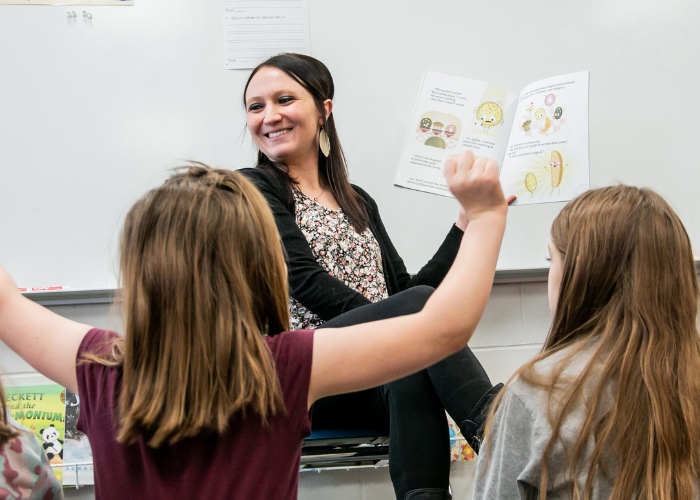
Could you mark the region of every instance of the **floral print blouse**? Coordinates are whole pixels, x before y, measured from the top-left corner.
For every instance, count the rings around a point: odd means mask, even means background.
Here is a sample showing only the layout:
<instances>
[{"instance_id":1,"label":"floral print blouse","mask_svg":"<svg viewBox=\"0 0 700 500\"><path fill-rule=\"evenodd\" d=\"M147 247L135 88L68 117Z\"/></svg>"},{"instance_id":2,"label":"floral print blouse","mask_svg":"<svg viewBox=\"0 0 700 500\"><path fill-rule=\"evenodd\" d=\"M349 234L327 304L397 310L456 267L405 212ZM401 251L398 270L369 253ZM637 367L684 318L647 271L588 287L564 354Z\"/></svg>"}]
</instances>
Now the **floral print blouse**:
<instances>
[{"instance_id":1,"label":"floral print blouse","mask_svg":"<svg viewBox=\"0 0 700 500\"><path fill-rule=\"evenodd\" d=\"M342 209L332 210L307 197L297 189L293 189L296 223L304 234L317 261L329 274L363 295L373 303L389 297L382 268L380 245L368 227L363 233L357 233ZM292 329L312 329L322 324L323 320L292 297L290 297L290 309L292 321Z\"/></svg>"}]
</instances>

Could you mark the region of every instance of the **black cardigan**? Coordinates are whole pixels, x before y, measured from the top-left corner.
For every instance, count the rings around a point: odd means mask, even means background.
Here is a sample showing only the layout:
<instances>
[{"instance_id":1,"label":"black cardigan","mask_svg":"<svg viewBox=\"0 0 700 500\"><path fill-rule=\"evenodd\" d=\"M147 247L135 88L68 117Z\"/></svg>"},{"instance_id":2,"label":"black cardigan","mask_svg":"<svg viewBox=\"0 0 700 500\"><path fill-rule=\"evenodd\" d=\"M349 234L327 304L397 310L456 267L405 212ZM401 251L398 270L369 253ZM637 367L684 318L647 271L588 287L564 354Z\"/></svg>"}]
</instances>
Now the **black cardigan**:
<instances>
[{"instance_id":1,"label":"black cardigan","mask_svg":"<svg viewBox=\"0 0 700 500\"><path fill-rule=\"evenodd\" d=\"M296 223L294 202L289 189L279 177L266 169L245 168L238 170L255 184L267 200L272 211L285 248L289 276L290 294L304 306L326 321L350 310L371 303L368 299L328 273L317 261L303 233ZM426 265L414 277L408 273L404 263L391 241L381 220L376 202L362 189L353 185L365 202L369 220L369 227L380 246L384 274L389 295L419 285L438 286L446 274L455 258L464 232L454 224L439 249Z\"/></svg>"}]
</instances>

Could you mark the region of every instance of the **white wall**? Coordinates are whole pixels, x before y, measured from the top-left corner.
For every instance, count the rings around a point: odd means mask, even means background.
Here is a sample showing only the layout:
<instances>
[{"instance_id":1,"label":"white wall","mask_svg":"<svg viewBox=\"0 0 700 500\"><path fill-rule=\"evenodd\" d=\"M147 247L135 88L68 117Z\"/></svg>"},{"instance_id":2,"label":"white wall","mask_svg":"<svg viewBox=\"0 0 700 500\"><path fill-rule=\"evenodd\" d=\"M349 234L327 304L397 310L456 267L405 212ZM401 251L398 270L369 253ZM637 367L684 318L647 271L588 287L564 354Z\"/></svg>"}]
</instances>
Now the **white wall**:
<instances>
[{"instance_id":1,"label":"white wall","mask_svg":"<svg viewBox=\"0 0 700 500\"><path fill-rule=\"evenodd\" d=\"M675 204L695 244L700 245L700 214L696 202L700 170L693 167L700 120L700 75L692 49L700 46L700 3L692 0L497 1L443 1L309 0L312 55L327 63L337 83L334 113L353 179L377 200L388 230L412 273L428 259L434 245L415 245L417 233L424 242L439 242L458 212L455 200L391 187L422 74L430 70L501 84L517 91L535 80L576 71L590 70L590 147L591 183L596 186L619 181L652 186ZM169 169L190 158L229 168L252 165L250 138L245 132L241 94L248 72L224 70L223 3L179 0L139 0L131 7L94 7L92 22L67 22L65 6L4 5L0 12L0 162L4 174L0 192L3 235L0 259L22 286L70 285L72 290L113 287L117 234L124 211L144 190L158 183ZM537 205L513 207L502 253L518 268L543 267L549 226L558 206Z\"/></svg>"},{"instance_id":2,"label":"white wall","mask_svg":"<svg viewBox=\"0 0 700 500\"><path fill-rule=\"evenodd\" d=\"M494 383L506 380L514 370L528 358L538 352L545 337L550 321L545 282L533 283L507 284L495 285L484 316L470 344ZM393 492L387 468L339 471L300 474L299 500L359 500L376 500L392 498ZM92 325L121 331L121 322L117 311L107 304L50 307L55 312L72 319ZM460 462L452 465L452 486L456 500L471 498L475 462ZM2 344L0 350L0 365L6 374L33 374L34 370ZM79 490L66 490L66 498L87 499L95 498L93 487L86 487Z\"/></svg>"}]
</instances>

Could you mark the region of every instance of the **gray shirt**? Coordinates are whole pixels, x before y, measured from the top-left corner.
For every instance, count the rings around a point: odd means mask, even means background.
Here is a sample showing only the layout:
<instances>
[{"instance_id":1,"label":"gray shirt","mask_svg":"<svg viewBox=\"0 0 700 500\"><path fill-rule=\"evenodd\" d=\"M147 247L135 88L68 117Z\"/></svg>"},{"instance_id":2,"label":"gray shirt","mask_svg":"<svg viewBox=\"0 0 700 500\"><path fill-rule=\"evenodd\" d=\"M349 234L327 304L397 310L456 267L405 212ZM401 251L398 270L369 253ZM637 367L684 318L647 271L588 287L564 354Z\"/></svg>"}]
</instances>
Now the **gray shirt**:
<instances>
[{"instance_id":1,"label":"gray shirt","mask_svg":"<svg viewBox=\"0 0 700 500\"><path fill-rule=\"evenodd\" d=\"M544 450L552 434L547 411L548 395L544 388L531 386L517 377L507 387L495 415L492 431L482 446L477 465L474 499L534 499L538 497ZM579 429L586 412L586 389L581 403L575 406L563 422L560 431L560 438L550 451L548 462L548 476L547 499L570 499L573 479L563 467L565 452L579 436ZM591 358L597 344L592 343L570 360L562 374L563 380L577 378ZM593 487L593 498L609 498L615 471L604 471L598 475ZM569 347L535 364L536 371L544 375L550 373L561 360L571 352ZM581 471L576 478L582 493L584 488L588 470L586 465L593 448L593 438L590 437L582 453L579 467ZM613 403L612 391L606 390L599 412L605 412Z\"/></svg>"}]
</instances>

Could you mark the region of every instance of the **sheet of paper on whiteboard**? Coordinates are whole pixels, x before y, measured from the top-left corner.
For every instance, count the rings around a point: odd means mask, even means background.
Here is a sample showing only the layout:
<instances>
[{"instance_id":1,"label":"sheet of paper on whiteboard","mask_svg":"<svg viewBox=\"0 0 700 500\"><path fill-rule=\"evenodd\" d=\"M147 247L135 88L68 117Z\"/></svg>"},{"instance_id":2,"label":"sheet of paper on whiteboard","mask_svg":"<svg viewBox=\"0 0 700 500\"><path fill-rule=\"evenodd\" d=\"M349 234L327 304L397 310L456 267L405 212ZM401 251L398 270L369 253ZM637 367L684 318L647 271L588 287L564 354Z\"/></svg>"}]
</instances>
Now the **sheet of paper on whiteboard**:
<instances>
[{"instance_id":1,"label":"sheet of paper on whiteboard","mask_svg":"<svg viewBox=\"0 0 700 500\"><path fill-rule=\"evenodd\" d=\"M310 53L310 45L308 11L308 0L224 0L225 69L248 69L253 68L266 59L281 52Z\"/></svg>"}]
</instances>

